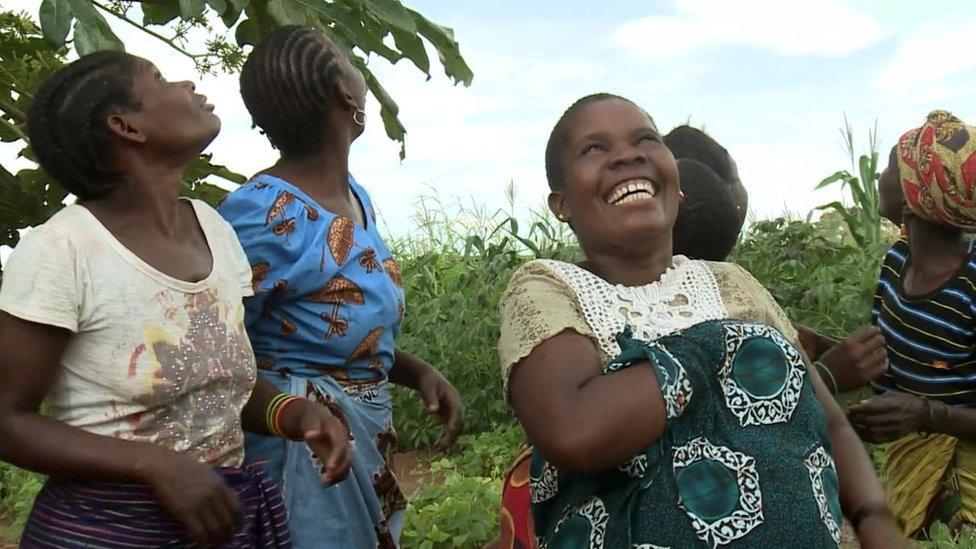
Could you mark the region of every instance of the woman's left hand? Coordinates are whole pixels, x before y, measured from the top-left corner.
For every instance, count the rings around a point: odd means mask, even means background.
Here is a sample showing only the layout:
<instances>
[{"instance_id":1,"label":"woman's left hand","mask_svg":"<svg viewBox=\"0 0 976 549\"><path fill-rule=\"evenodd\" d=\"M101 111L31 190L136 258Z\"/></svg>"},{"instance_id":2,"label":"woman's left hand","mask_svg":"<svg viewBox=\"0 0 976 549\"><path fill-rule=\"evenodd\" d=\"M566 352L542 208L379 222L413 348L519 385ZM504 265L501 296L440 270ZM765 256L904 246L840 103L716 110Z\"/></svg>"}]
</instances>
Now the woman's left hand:
<instances>
[{"instance_id":1,"label":"woman's left hand","mask_svg":"<svg viewBox=\"0 0 976 549\"><path fill-rule=\"evenodd\" d=\"M882 443L894 441L911 433L921 431L926 421L927 408L923 399L909 394L897 392L888 392L847 408L847 415L852 425L864 441L875 443Z\"/></svg>"},{"instance_id":2,"label":"woman's left hand","mask_svg":"<svg viewBox=\"0 0 976 549\"><path fill-rule=\"evenodd\" d=\"M437 447L443 450L452 446L463 429L463 408L458 391L435 368L428 368L419 376L417 389L424 401L427 410L432 414L436 414L445 425L443 433L437 443Z\"/></svg>"}]
</instances>

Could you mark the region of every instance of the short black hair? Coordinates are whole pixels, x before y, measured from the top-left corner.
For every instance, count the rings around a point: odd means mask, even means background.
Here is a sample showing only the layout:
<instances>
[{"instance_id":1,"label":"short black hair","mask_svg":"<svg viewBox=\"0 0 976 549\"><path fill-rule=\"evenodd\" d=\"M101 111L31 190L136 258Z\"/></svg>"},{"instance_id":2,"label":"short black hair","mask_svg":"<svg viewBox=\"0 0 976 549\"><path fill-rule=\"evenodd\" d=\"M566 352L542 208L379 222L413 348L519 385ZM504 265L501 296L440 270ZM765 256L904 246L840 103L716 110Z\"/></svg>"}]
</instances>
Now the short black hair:
<instances>
[{"instance_id":1,"label":"short black hair","mask_svg":"<svg viewBox=\"0 0 976 549\"><path fill-rule=\"evenodd\" d=\"M679 205L677 217L673 230L673 253L687 256L692 259L715 261L725 261L737 242L739 237L741 227L737 205L729 187L713 169L701 162L686 157L677 160L680 185L685 198Z\"/></svg>"},{"instance_id":2,"label":"short black hair","mask_svg":"<svg viewBox=\"0 0 976 549\"><path fill-rule=\"evenodd\" d=\"M311 27L297 26L285 26L276 29L265 36L249 55L241 70L240 83L242 97L255 125L261 128L273 146L285 155L300 157L314 153L324 143L329 105L334 99L335 91L341 79L343 53L321 31Z\"/></svg>"},{"instance_id":3,"label":"short black hair","mask_svg":"<svg viewBox=\"0 0 976 549\"><path fill-rule=\"evenodd\" d=\"M727 150L714 139L702 130L688 125L683 125L673 128L663 139L665 144L676 158L686 158L695 160L709 167L724 181L729 185L735 184L738 180L738 175L731 157Z\"/></svg>"},{"instance_id":4,"label":"short black hair","mask_svg":"<svg viewBox=\"0 0 976 549\"><path fill-rule=\"evenodd\" d=\"M140 108L132 93L133 80L141 59L120 51L100 51L82 57L59 70L42 83L29 106L27 116L27 131L32 149L40 165L65 189L83 200L100 198L113 190L124 177L112 163L111 147L112 135L106 120L110 113Z\"/></svg>"},{"instance_id":5,"label":"short black hair","mask_svg":"<svg viewBox=\"0 0 976 549\"><path fill-rule=\"evenodd\" d=\"M566 138L566 121L581 108L594 103L610 100L616 100L629 103L643 112L653 124L653 118L633 101L611 93L595 93L581 98L572 104L560 117L551 131L547 144L545 154L545 164L546 176L551 190L561 190L564 185L564 172L560 157L562 153Z\"/></svg>"}]
</instances>

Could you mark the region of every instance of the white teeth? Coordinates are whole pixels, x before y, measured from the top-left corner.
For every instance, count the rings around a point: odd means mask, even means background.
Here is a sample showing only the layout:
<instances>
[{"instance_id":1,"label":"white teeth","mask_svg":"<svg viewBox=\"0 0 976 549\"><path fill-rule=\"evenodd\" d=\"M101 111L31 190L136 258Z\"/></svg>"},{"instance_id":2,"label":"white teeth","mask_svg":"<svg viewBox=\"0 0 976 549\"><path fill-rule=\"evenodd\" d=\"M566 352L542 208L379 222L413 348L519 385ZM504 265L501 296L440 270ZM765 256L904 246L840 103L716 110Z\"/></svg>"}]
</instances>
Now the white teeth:
<instances>
[{"instance_id":1,"label":"white teeth","mask_svg":"<svg viewBox=\"0 0 976 549\"><path fill-rule=\"evenodd\" d=\"M644 179L636 179L623 182L615 187L607 198L607 202L611 204L624 204L649 199L645 195L649 194L651 198L656 197L656 191L653 184L649 181Z\"/></svg>"}]
</instances>

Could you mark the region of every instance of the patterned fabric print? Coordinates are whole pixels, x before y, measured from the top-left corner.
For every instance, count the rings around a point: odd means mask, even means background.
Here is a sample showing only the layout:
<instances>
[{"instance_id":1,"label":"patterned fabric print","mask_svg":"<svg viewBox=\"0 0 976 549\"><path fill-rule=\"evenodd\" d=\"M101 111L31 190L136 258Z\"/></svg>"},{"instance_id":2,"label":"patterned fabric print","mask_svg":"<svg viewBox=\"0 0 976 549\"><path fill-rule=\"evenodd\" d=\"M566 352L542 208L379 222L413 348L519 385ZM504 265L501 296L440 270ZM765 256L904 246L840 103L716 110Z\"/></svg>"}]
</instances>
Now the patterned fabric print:
<instances>
[{"instance_id":1,"label":"patterned fabric print","mask_svg":"<svg viewBox=\"0 0 976 549\"><path fill-rule=\"evenodd\" d=\"M258 357L275 357L274 370L301 375L319 375L320 371L313 365L346 370L350 379L373 380L383 377L392 365L394 344L401 325L400 304L404 301L401 273L373 222L361 226L322 208L299 189L282 180L266 175L260 175L230 194L219 210L234 228L252 266L253 282L256 295L246 301L246 320L251 341ZM350 179L350 187L366 213L372 209L370 198L362 187ZM274 231L288 220L288 231Z\"/></svg>"},{"instance_id":2,"label":"patterned fabric print","mask_svg":"<svg viewBox=\"0 0 976 549\"><path fill-rule=\"evenodd\" d=\"M553 466L547 462L542 462L540 470L536 471L535 462L530 472L530 482L532 501L534 503L539 503L544 502L552 498L558 491L558 470Z\"/></svg>"},{"instance_id":3,"label":"patterned fabric print","mask_svg":"<svg viewBox=\"0 0 976 549\"><path fill-rule=\"evenodd\" d=\"M713 445L706 438L697 438L675 450L673 458L674 469L680 496L679 504L690 516L698 537L713 547L724 545L741 538L763 523L762 496L754 458L722 446Z\"/></svg>"},{"instance_id":4,"label":"patterned fabric print","mask_svg":"<svg viewBox=\"0 0 976 549\"><path fill-rule=\"evenodd\" d=\"M726 358L719 372L726 404L743 426L779 423L788 421L797 405L804 383L805 368L800 353L770 326L752 324L733 324L725 327Z\"/></svg>"},{"instance_id":5,"label":"patterned fabric print","mask_svg":"<svg viewBox=\"0 0 976 549\"><path fill-rule=\"evenodd\" d=\"M321 464L304 443L246 433L246 447L248 458L262 464L273 480L281 483L296 548L344 549L350 547L376 547L386 549L398 546L404 518L405 499L395 476L390 472L389 457L394 451L396 438L392 428L392 400L388 383L355 385L362 392L349 391L329 376L309 377L271 375L266 378L284 392L313 399L325 406L347 426L350 432L351 469L347 479L330 487L323 485Z\"/></svg>"},{"instance_id":6,"label":"patterned fabric print","mask_svg":"<svg viewBox=\"0 0 976 549\"><path fill-rule=\"evenodd\" d=\"M156 500L151 488L145 485L71 482L49 479L38 495L22 536L20 547L27 549L76 549L96 547L103 549L128 549L168 547L195 547L183 526L172 518ZM243 468L216 468L216 472L237 496L242 505L241 525L234 537L226 546L230 549L283 549L293 546L280 492L259 467L250 465Z\"/></svg>"},{"instance_id":7,"label":"patterned fabric print","mask_svg":"<svg viewBox=\"0 0 976 549\"><path fill-rule=\"evenodd\" d=\"M811 488L810 464L821 464L820 457L811 458L810 448L821 448L829 458L829 436L826 421L806 376L799 376L799 387L789 412L775 422L757 421L746 426L728 405L720 372L731 363L733 374L745 372L748 380L741 384L754 393L770 399L780 398L787 391L766 380L790 377L782 373L794 352L775 329L734 320L707 321L651 342L643 342L627 332L619 334L618 344L623 351L606 366L607 376L634 365L650 365L663 389L676 381L678 364L693 395L672 416L670 408L665 434L644 452L618 467L596 474L582 474L552 466L536 448L531 462L532 516L540 547L715 547L745 545L751 547L837 547L833 531L823 519L821 504L829 509L839 506L837 491L825 488L819 497ZM756 362L748 368L734 368L736 353ZM828 468L819 473L825 487L830 485ZM729 333L738 336L739 344L728 346Z\"/></svg>"},{"instance_id":8,"label":"patterned fabric print","mask_svg":"<svg viewBox=\"0 0 976 549\"><path fill-rule=\"evenodd\" d=\"M387 462L397 439L392 431L391 401L386 378L394 359L395 341L400 329L404 297L399 274L391 255L369 214L365 227L327 211L292 184L263 174L229 195L219 212L233 225L252 266L256 296L245 301L247 330L265 376L285 392L315 399L345 423L353 440L352 472L346 480L327 489L321 483L322 465L304 444L248 434L245 449L249 459L261 461L276 480L282 480L296 547L398 547L405 500ZM366 214L373 211L367 192L350 178L350 188Z\"/></svg>"},{"instance_id":9,"label":"patterned fabric print","mask_svg":"<svg viewBox=\"0 0 976 549\"><path fill-rule=\"evenodd\" d=\"M593 549L603 549L605 539L606 529L609 519L606 507L599 498L595 497L581 504L572 507L556 526L552 542L546 545L557 547L571 546L583 539L588 543L584 546Z\"/></svg>"},{"instance_id":10,"label":"patterned fabric print","mask_svg":"<svg viewBox=\"0 0 976 549\"><path fill-rule=\"evenodd\" d=\"M836 543L840 543L842 533L841 528L843 517L839 502L839 483L833 459L823 447L818 445L813 449L808 457L804 462L809 472L812 489L823 521L827 527Z\"/></svg>"},{"instance_id":11,"label":"patterned fabric print","mask_svg":"<svg viewBox=\"0 0 976 549\"><path fill-rule=\"evenodd\" d=\"M659 353L653 355L654 364L667 410L668 419L679 417L690 402L694 392L691 382L685 369L677 359L664 347L658 347ZM645 345L633 339L631 330L627 327L617 340L622 352L617 358L607 364L604 369L604 374L615 372L631 363L634 358L641 360L646 356L646 349Z\"/></svg>"},{"instance_id":12,"label":"patterned fabric print","mask_svg":"<svg viewBox=\"0 0 976 549\"><path fill-rule=\"evenodd\" d=\"M938 110L930 113L922 126L905 133L898 142L897 153L899 175L906 201L911 210L924 219L968 231L976 230L976 127L967 125L947 111Z\"/></svg>"}]
</instances>

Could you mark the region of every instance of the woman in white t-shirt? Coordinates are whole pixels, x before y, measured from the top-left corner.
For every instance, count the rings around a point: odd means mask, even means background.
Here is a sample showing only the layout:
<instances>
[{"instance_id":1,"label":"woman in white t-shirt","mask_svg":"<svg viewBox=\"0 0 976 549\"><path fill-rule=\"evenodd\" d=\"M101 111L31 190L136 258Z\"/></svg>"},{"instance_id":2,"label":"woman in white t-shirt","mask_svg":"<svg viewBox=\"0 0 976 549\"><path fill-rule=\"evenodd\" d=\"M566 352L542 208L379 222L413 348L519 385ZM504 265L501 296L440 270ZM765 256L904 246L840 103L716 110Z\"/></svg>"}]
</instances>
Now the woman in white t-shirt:
<instances>
[{"instance_id":1,"label":"woman in white t-shirt","mask_svg":"<svg viewBox=\"0 0 976 549\"><path fill-rule=\"evenodd\" d=\"M178 198L184 172L218 133L221 123L191 82L167 82L150 62L117 51L87 55L57 72L38 91L28 113L28 132L41 167L80 199L25 236L8 261L0 297L0 459L50 476L36 501L22 538L22 547L142 547L179 546L288 547L291 543L280 494L257 467L243 465L243 428L305 442L323 460L324 483L339 481L348 471L348 430L323 408L307 400L283 395L266 382L256 380L256 366L243 323L242 298L251 294L251 270L231 228L206 203ZM44 400L49 413L38 412Z\"/></svg>"}]
</instances>

